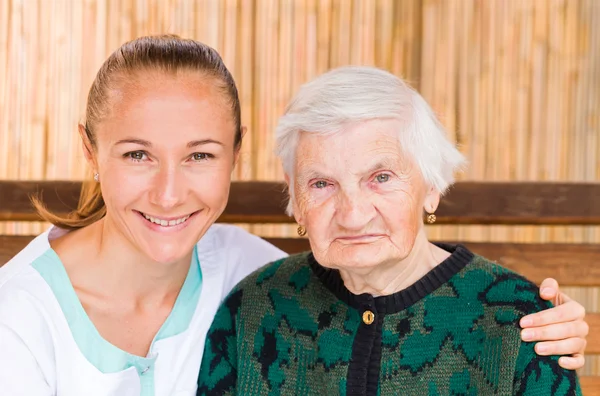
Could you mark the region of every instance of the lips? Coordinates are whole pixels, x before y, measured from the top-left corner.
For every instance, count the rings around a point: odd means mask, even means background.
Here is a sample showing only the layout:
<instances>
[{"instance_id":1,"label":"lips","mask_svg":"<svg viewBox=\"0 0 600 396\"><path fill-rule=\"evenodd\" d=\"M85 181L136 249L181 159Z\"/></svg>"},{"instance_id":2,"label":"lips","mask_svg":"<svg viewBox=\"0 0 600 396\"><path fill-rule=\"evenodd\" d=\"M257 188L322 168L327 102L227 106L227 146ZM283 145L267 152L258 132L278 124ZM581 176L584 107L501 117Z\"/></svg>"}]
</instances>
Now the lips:
<instances>
[{"instance_id":1,"label":"lips","mask_svg":"<svg viewBox=\"0 0 600 396\"><path fill-rule=\"evenodd\" d=\"M346 244L366 244L374 242L379 240L385 237L385 235L379 234L365 234L367 235L362 235L346 236L335 238L338 242Z\"/></svg>"},{"instance_id":2,"label":"lips","mask_svg":"<svg viewBox=\"0 0 600 396\"><path fill-rule=\"evenodd\" d=\"M358 235L348 236L338 237L337 239L352 241L353 240L358 240L374 238L379 238L384 236L386 235L380 234L365 234L363 235Z\"/></svg>"}]
</instances>

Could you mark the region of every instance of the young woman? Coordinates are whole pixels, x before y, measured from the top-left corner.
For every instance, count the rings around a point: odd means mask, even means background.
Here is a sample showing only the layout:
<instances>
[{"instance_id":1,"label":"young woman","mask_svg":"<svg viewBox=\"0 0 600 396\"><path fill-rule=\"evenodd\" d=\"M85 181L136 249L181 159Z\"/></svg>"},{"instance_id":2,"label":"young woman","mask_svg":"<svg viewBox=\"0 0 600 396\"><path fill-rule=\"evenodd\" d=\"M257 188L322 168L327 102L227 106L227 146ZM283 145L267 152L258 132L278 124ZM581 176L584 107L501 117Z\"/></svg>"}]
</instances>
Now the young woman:
<instances>
[{"instance_id":1,"label":"young woman","mask_svg":"<svg viewBox=\"0 0 600 396\"><path fill-rule=\"evenodd\" d=\"M237 282L260 266L287 255L261 239L233 226L213 224L226 206L232 171L237 160L244 131L241 125L238 93L232 77L216 51L201 43L169 36L139 38L122 46L108 58L99 71L89 93L85 124L79 127L84 154L94 173L94 184L84 191L78 210L67 218L60 218L38 206L42 215L55 226L34 240L0 270L0 388L4 394L33 396L158 395L195 395L205 336L220 302ZM582 352L588 327L583 320L583 308L574 301L532 316L534 331L550 341L547 353L573 354ZM563 363L573 369L582 365L582 355ZM558 293L557 285L551 280L544 284Z\"/></svg>"}]
</instances>

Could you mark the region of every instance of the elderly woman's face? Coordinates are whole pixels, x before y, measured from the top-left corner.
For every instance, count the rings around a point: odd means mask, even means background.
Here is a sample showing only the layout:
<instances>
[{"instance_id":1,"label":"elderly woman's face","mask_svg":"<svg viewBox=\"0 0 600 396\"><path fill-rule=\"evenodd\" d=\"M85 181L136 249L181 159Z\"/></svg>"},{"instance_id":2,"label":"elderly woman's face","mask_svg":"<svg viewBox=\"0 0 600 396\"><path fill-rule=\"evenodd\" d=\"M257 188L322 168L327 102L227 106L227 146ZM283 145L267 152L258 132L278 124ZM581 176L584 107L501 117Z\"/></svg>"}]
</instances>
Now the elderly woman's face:
<instances>
[{"instance_id":1,"label":"elderly woman's face","mask_svg":"<svg viewBox=\"0 0 600 396\"><path fill-rule=\"evenodd\" d=\"M418 168L410 158L402 153L398 138L402 125L397 120L373 120L349 126L341 133L328 136L308 133L302 133L298 144L294 186L295 190L294 210L297 221L306 227L312 250L317 260L321 265L332 268L364 268L387 264L393 264L407 257L411 251L422 224L423 210L435 210L439 201L439 194L427 187Z\"/></svg>"}]
</instances>

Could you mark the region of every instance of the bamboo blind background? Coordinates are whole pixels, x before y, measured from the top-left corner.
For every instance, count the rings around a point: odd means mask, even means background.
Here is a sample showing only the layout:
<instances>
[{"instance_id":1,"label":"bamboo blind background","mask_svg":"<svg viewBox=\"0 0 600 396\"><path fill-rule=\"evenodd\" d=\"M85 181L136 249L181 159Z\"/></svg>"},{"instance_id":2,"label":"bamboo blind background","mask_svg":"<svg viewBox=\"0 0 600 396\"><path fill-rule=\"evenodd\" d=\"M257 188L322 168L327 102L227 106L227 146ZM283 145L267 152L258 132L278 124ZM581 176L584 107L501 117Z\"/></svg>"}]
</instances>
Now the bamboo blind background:
<instances>
[{"instance_id":1,"label":"bamboo blind background","mask_svg":"<svg viewBox=\"0 0 600 396\"><path fill-rule=\"evenodd\" d=\"M458 179L479 180L543 180L600 181L600 0L167 0L0 0L0 179L81 179L88 176L75 127L83 118L87 91L102 61L123 42L137 36L167 32L195 38L217 48L235 76L241 95L243 120L249 130L235 179L282 180L281 170L273 154L273 129L288 100L302 83L331 68L347 64L377 65L407 79L431 104L470 161L470 167ZM535 227L429 226L431 239L518 241L600 242L599 227ZM600 291L596 288L566 290L592 311L600 311ZM266 225L249 227L260 235L293 235L293 226ZM14 224L0 225L0 232L28 233L41 231L45 225ZM590 357L584 372L600 374L600 358Z\"/></svg>"}]
</instances>

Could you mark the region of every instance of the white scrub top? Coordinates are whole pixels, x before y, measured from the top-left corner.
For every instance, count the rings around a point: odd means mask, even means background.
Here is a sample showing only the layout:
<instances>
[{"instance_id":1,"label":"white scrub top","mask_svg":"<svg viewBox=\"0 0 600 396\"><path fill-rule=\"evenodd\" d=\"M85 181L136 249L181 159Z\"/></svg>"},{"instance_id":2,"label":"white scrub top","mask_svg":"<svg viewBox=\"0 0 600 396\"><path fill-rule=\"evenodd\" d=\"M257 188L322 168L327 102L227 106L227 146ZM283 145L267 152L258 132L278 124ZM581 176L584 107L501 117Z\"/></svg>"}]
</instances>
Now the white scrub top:
<instances>
[{"instance_id":1,"label":"white scrub top","mask_svg":"<svg viewBox=\"0 0 600 396\"><path fill-rule=\"evenodd\" d=\"M34 239L26 248L0 269L0 395L15 396L108 396L172 396L195 395L205 336L220 303L238 281L264 264L285 257L285 253L257 237L235 226L214 224L196 246L188 274L171 313L155 337L147 356L139 357L123 351L102 338L85 312L56 253L51 249L49 241L64 231L53 228Z\"/></svg>"}]
</instances>

